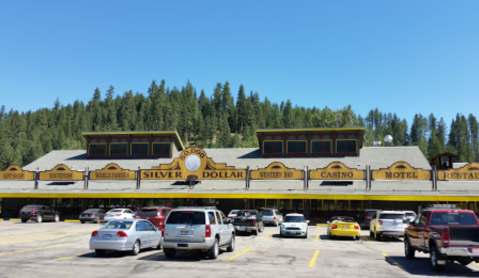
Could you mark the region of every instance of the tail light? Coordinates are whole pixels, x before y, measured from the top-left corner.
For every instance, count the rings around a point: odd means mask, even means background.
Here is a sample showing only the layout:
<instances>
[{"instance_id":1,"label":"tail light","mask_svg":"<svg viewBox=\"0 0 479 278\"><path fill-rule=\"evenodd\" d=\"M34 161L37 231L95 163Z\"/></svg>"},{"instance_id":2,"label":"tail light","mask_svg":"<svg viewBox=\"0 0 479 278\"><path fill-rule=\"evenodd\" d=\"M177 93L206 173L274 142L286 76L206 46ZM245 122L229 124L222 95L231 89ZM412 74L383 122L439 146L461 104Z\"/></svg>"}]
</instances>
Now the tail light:
<instances>
[{"instance_id":1,"label":"tail light","mask_svg":"<svg viewBox=\"0 0 479 278\"><path fill-rule=\"evenodd\" d=\"M332 229L335 229L339 226L336 225L332 225Z\"/></svg>"},{"instance_id":2,"label":"tail light","mask_svg":"<svg viewBox=\"0 0 479 278\"><path fill-rule=\"evenodd\" d=\"M31 210L30 213L37 213L37 211L35 210Z\"/></svg>"},{"instance_id":3,"label":"tail light","mask_svg":"<svg viewBox=\"0 0 479 278\"><path fill-rule=\"evenodd\" d=\"M447 229L445 229L441 235L442 247L449 247L450 239L450 231L448 227Z\"/></svg>"},{"instance_id":4,"label":"tail light","mask_svg":"<svg viewBox=\"0 0 479 278\"><path fill-rule=\"evenodd\" d=\"M93 217L95 217L95 214L90 215Z\"/></svg>"},{"instance_id":5,"label":"tail light","mask_svg":"<svg viewBox=\"0 0 479 278\"><path fill-rule=\"evenodd\" d=\"M382 220L378 220L379 225L383 225L383 221Z\"/></svg>"},{"instance_id":6,"label":"tail light","mask_svg":"<svg viewBox=\"0 0 479 278\"><path fill-rule=\"evenodd\" d=\"M164 237L164 230L161 230L161 236Z\"/></svg>"},{"instance_id":7,"label":"tail light","mask_svg":"<svg viewBox=\"0 0 479 278\"><path fill-rule=\"evenodd\" d=\"M230 219L234 218L232 216L228 216L229 220Z\"/></svg>"},{"instance_id":8,"label":"tail light","mask_svg":"<svg viewBox=\"0 0 479 278\"><path fill-rule=\"evenodd\" d=\"M363 217L366 219L370 219L372 217L368 216Z\"/></svg>"},{"instance_id":9,"label":"tail light","mask_svg":"<svg viewBox=\"0 0 479 278\"><path fill-rule=\"evenodd\" d=\"M98 231L93 231L91 235L93 237L98 236Z\"/></svg>"},{"instance_id":10,"label":"tail light","mask_svg":"<svg viewBox=\"0 0 479 278\"><path fill-rule=\"evenodd\" d=\"M273 219L276 220L276 216L275 215Z\"/></svg>"},{"instance_id":11,"label":"tail light","mask_svg":"<svg viewBox=\"0 0 479 278\"><path fill-rule=\"evenodd\" d=\"M256 222L257 223L255 219L253 222L256 226Z\"/></svg>"},{"instance_id":12,"label":"tail light","mask_svg":"<svg viewBox=\"0 0 479 278\"><path fill-rule=\"evenodd\" d=\"M117 236L122 237L127 237L127 234L125 232L121 231L119 231L118 233L117 231Z\"/></svg>"},{"instance_id":13,"label":"tail light","mask_svg":"<svg viewBox=\"0 0 479 278\"><path fill-rule=\"evenodd\" d=\"M360 228L357 224L356 226L355 224L354 229L359 230Z\"/></svg>"},{"instance_id":14,"label":"tail light","mask_svg":"<svg viewBox=\"0 0 479 278\"><path fill-rule=\"evenodd\" d=\"M205 232L205 236L206 238L210 238L211 236L211 229L210 225L206 225Z\"/></svg>"},{"instance_id":15,"label":"tail light","mask_svg":"<svg viewBox=\"0 0 479 278\"><path fill-rule=\"evenodd\" d=\"M116 216L122 216L122 214L116 214Z\"/></svg>"}]
</instances>

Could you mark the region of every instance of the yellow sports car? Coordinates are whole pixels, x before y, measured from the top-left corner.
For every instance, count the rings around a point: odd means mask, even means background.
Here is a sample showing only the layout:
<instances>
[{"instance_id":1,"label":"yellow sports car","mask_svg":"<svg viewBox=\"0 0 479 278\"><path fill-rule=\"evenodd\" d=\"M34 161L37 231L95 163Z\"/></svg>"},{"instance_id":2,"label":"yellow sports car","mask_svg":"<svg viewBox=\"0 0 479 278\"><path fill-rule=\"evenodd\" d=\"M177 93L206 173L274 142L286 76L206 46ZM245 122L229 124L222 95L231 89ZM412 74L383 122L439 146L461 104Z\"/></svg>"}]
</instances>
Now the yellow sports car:
<instances>
[{"instance_id":1,"label":"yellow sports car","mask_svg":"<svg viewBox=\"0 0 479 278\"><path fill-rule=\"evenodd\" d=\"M361 230L359 224L355 221L353 217L345 216L334 216L326 223L328 224L327 231L329 238L340 237L352 237L357 240L359 240L360 232Z\"/></svg>"}]
</instances>

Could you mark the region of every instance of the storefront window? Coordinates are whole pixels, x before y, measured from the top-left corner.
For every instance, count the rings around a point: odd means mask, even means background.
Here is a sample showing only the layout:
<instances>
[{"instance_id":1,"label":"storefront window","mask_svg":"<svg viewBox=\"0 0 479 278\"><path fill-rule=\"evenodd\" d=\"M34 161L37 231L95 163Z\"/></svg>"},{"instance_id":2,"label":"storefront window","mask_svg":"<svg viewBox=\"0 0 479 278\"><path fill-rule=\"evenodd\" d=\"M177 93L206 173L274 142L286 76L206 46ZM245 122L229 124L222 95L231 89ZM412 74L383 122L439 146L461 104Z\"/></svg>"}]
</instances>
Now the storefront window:
<instances>
[{"instance_id":1,"label":"storefront window","mask_svg":"<svg viewBox=\"0 0 479 278\"><path fill-rule=\"evenodd\" d=\"M112 139L111 143L110 144L110 155L117 156L126 156L127 154L127 150L128 144L126 139L122 139L120 140L116 139Z\"/></svg>"},{"instance_id":2,"label":"storefront window","mask_svg":"<svg viewBox=\"0 0 479 278\"><path fill-rule=\"evenodd\" d=\"M265 200L266 199L255 199L254 202L255 206L254 204L255 209L258 209L265 208L266 205L264 204L266 203Z\"/></svg>"},{"instance_id":3,"label":"storefront window","mask_svg":"<svg viewBox=\"0 0 479 278\"><path fill-rule=\"evenodd\" d=\"M334 211L336 210L334 200L324 200L324 210L327 211Z\"/></svg>"},{"instance_id":4,"label":"storefront window","mask_svg":"<svg viewBox=\"0 0 479 278\"><path fill-rule=\"evenodd\" d=\"M310 199L311 205L311 210L322 210L322 200L316 200L312 199L311 201Z\"/></svg>"},{"instance_id":5,"label":"storefront window","mask_svg":"<svg viewBox=\"0 0 479 278\"><path fill-rule=\"evenodd\" d=\"M327 154L331 153L331 141L329 140L320 140L316 141L312 141L312 153L327 153Z\"/></svg>"},{"instance_id":6,"label":"storefront window","mask_svg":"<svg viewBox=\"0 0 479 278\"><path fill-rule=\"evenodd\" d=\"M294 211L303 210L303 200L299 199L293 199L292 202L292 208Z\"/></svg>"},{"instance_id":7,"label":"storefront window","mask_svg":"<svg viewBox=\"0 0 479 278\"><path fill-rule=\"evenodd\" d=\"M110 208L117 208L121 207L121 203L120 200L122 199L116 198L112 199L111 198L110 204Z\"/></svg>"},{"instance_id":8,"label":"storefront window","mask_svg":"<svg viewBox=\"0 0 479 278\"><path fill-rule=\"evenodd\" d=\"M264 142L264 154L282 154L283 152L283 142L281 141L271 141L269 142Z\"/></svg>"},{"instance_id":9,"label":"storefront window","mask_svg":"<svg viewBox=\"0 0 479 278\"><path fill-rule=\"evenodd\" d=\"M291 209L291 200L287 199L283 199L281 200L280 201L280 209L289 210Z\"/></svg>"},{"instance_id":10,"label":"storefront window","mask_svg":"<svg viewBox=\"0 0 479 278\"><path fill-rule=\"evenodd\" d=\"M361 205L361 201L350 201L351 209L351 211L360 211L362 210Z\"/></svg>"},{"instance_id":11,"label":"storefront window","mask_svg":"<svg viewBox=\"0 0 479 278\"><path fill-rule=\"evenodd\" d=\"M170 152L170 143L153 143L153 155L165 156L169 156Z\"/></svg>"},{"instance_id":12,"label":"storefront window","mask_svg":"<svg viewBox=\"0 0 479 278\"><path fill-rule=\"evenodd\" d=\"M147 156L149 153L149 142L147 138L140 139L142 140L140 141L139 139L135 138L132 143L131 146L131 154L134 156Z\"/></svg>"},{"instance_id":13,"label":"storefront window","mask_svg":"<svg viewBox=\"0 0 479 278\"><path fill-rule=\"evenodd\" d=\"M105 139L91 139L89 143L88 153L90 156L94 156L98 155L105 156L106 154L107 147L107 143Z\"/></svg>"},{"instance_id":14,"label":"storefront window","mask_svg":"<svg viewBox=\"0 0 479 278\"><path fill-rule=\"evenodd\" d=\"M348 201L346 200L338 200L337 203L337 210L340 211L346 211L350 210L348 208Z\"/></svg>"}]
</instances>

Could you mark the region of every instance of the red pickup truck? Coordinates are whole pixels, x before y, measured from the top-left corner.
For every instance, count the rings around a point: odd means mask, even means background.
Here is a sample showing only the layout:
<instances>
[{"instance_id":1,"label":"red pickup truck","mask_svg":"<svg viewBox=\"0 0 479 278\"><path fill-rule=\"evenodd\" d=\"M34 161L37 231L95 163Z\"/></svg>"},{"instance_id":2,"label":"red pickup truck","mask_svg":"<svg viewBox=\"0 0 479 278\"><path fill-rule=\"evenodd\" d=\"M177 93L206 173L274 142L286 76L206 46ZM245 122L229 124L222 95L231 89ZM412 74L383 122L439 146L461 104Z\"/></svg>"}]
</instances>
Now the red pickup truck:
<instances>
[{"instance_id":1,"label":"red pickup truck","mask_svg":"<svg viewBox=\"0 0 479 278\"><path fill-rule=\"evenodd\" d=\"M430 262L431 268L435 271L441 270L445 265L447 261L456 261L463 265L466 265L474 261L479 263L479 221L473 211L456 208L450 205L436 205L421 211L405 230L404 243L405 256L409 259L415 258L415 251L419 251L430 254Z\"/></svg>"}]
</instances>

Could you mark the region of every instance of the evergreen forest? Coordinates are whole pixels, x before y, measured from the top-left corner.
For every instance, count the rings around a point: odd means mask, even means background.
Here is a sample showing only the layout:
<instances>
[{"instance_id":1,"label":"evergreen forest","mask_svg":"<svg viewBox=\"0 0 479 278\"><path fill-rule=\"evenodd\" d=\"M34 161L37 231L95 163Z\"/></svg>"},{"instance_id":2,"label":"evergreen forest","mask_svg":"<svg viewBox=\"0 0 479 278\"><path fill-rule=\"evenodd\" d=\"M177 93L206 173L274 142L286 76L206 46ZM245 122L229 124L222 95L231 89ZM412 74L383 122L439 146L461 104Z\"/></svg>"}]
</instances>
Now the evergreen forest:
<instances>
[{"instance_id":1,"label":"evergreen forest","mask_svg":"<svg viewBox=\"0 0 479 278\"><path fill-rule=\"evenodd\" d=\"M257 92L246 92L242 85L234 93L227 82L217 84L209 98L202 89L199 93L190 82L180 88L168 88L163 79L159 84L152 82L146 95L131 90L119 95L111 85L105 93L95 88L92 99L85 103L77 100L72 104L63 104L57 99L51 109L45 108L36 111L20 112L14 110L6 111L5 105L0 108L0 169L2 170L12 164L24 166L53 150L80 150L86 148L86 142L81 133L88 131L146 131L177 130L185 146L197 146L203 148L226 148L259 147L255 130L267 128L350 127L365 127L364 146L371 146L386 135L393 135L393 146L418 146L427 158L431 158L440 153L447 152L456 154L455 161L470 162L479 161L479 125L476 117L472 114L466 116L459 113L448 125L445 119L417 113L411 124L396 114L380 112L377 107L365 115L357 115L350 105L338 110L328 108L300 107L287 100L280 103L273 103L266 97L262 100Z\"/></svg>"}]
</instances>

